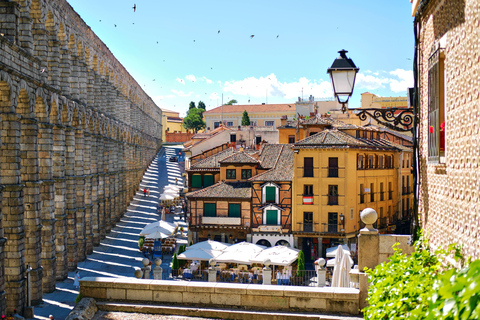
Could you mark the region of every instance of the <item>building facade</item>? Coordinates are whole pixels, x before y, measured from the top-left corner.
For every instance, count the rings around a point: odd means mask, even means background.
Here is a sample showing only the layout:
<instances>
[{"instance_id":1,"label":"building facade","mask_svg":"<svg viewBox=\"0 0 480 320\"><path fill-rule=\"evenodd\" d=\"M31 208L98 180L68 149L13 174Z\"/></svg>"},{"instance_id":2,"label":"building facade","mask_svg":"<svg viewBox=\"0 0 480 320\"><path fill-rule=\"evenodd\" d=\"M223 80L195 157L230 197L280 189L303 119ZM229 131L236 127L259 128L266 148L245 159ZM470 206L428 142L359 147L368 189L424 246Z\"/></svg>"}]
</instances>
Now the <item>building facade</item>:
<instances>
[{"instance_id":1,"label":"building facade","mask_svg":"<svg viewBox=\"0 0 480 320\"><path fill-rule=\"evenodd\" d=\"M421 226L429 237L430 244L434 247L445 247L453 242L462 245L464 254L475 259L480 259L480 187L479 183L480 117L480 88L479 84L480 72L480 3L476 0L435 0L425 1L413 0L411 13L415 16L416 70L415 76L420 120L418 137L420 146L419 155L420 178L419 197L419 212L421 219Z\"/></svg>"}]
</instances>

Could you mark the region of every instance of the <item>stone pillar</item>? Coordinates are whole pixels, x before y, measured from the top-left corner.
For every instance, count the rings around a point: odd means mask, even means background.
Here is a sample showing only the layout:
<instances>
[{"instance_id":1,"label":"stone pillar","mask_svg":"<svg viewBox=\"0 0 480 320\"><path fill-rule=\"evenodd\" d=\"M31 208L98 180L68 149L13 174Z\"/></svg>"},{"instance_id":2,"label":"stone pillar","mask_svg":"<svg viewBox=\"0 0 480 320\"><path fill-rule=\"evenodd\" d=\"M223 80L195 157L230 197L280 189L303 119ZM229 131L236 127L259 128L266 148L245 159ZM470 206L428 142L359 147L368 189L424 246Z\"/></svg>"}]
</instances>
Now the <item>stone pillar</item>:
<instances>
[{"instance_id":1,"label":"stone pillar","mask_svg":"<svg viewBox=\"0 0 480 320\"><path fill-rule=\"evenodd\" d=\"M77 249L78 261L84 261L86 258L86 229L85 216L86 212L85 203L85 187L84 164L84 130L78 127L74 132L75 136L75 161L74 165L75 170L76 192L76 219L77 245Z\"/></svg>"},{"instance_id":2,"label":"stone pillar","mask_svg":"<svg viewBox=\"0 0 480 320\"><path fill-rule=\"evenodd\" d=\"M271 285L272 275L272 270L270 267L271 261L268 259L267 258L264 262L263 275L263 285Z\"/></svg>"},{"instance_id":3,"label":"stone pillar","mask_svg":"<svg viewBox=\"0 0 480 320\"><path fill-rule=\"evenodd\" d=\"M39 177L42 181L41 192L42 207L41 211L42 237L42 242L41 263L43 267L43 291L49 293L55 291L56 281L56 267L55 244L56 238L55 225L56 221L55 216L55 182L53 178L53 125L48 123L39 123L38 145L39 171Z\"/></svg>"},{"instance_id":4,"label":"stone pillar","mask_svg":"<svg viewBox=\"0 0 480 320\"><path fill-rule=\"evenodd\" d=\"M5 315L6 311L5 288L5 274L4 270L5 262L5 247L6 239L4 235L3 217L2 206L3 191L4 187L1 183L2 183L2 178L0 170L0 313ZM0 135L0 159L4 160L3 159L1 146L2 148L1 133ZM2 119L0 117L0 131L1 129L1 123ZM1 166L0 169L1 170Z\"/></svg>"},{"instance_id":5,"label":"stone pillar","mask_svg":"<svg viewBox=\"0 0 480 320\"><path fill-rule=\"evenodd\" d=\"M0 4L0 12L2 13L0 16L0 28L5 37L13 43L18 45L18 28L17 30L19 15L20 17L20 7L18 3L11 1L2 1Z\"/></svg>"},{"instance_id":6,"label":"stone pillar","mask_svg":"<svg viewBox=\"0 0 480 320\"><path fill-rule=\"evenodd\" d=\"M42 226L40 222L41 206L42 205L40 191L42 183L39 181L38 154L38 147L37 143L38 129L37 121L35 119L23 118L21 121L21 137L20 141L21 169L21 178L22 182L25 186L24 191L24 205L25 209L24 213L25 225L25 263L33 269L30 272L31 297L32 305L36 305L42 302L43 287L42 284L43 270L41 262L41 253L42 247L41 232Z\"/></svg>"},{"instance_id":7,"label":"stone pillar","mask_svg":"<svg viewBox=\"0 0 480 320\"><path fill-rule=\"evenodd\" d=\"M93 251L93 224L92 213L93 209L92 196L92 180L91 157L91 144L92 138L89 132L85 132L84 143L84 164L85 186L85 218L86 252L87 254L91 254Z\"/></svg>"},{"instance_id":8,"label":"stone pillar","mask_svg":"<svg viewBox=\"0 0 480 320\"><path fill-rule=\"evenodd\" d=\"M154 262L156 266L154 267L153 272L153 279L158 280L162 280L163 270L164 269L160 266L162 262L162 260L158 258L154 260Z\"/></svg>"},{"instance_id":9,"label":"stone pillar","mask_svg":"<svg viewBox=\"0 0 480 320\"><path fill-rule=\"evenodd\" d=\"M76 270L78 261L78 253L77 249L78 243L76 223L77 208L76 207L76 187L75 164L75 129L72 127L67 127L65 131L65 143L66 147L65 160L66 186L67 191L66 196L67 232L67 241L68 271L72 271Z\"/></svg>"},{"instance_id":10,"label":"stone pillar","mask_svg":"<svg viewBox=\"0 0 480 320\"><path fill-rule=\"evenodd\" d=\"M103 136L99 135L97 137L97 146L96 150L98 167L98 213L99 229L98 227L100 239L104 239L106 235L105 228L105 176L104 169L105 171L104 164L104 143Z\"/></svg>"},{"instance_id":11,"label":"stone pillar","mask_svg":"<svg viewBox=\"0 0 480 320\"><path fill-rule=\"evenodd\" d=\"M24 213L24 186L21 182L21 172L20 167L21 161L20 152L21 132L20 115L11 112L1 114L2 121L0 123L0 134L2 141L0 163L0 174L4 187L2 201L3 225L4 235L8 240L5 246L5 276L6 306L7 312L11 312L15 309L21 313L25 304L26 290L25 285L25 236Z\"/></svg>"},{"instance_id":12,"label":"stone pillar","mask_svg":"<svg viewBox=\"0 0 480 320\"><path fill-rule=\"evenodd\" d=\"M66 204L66 189L65 166L65 152L66 148L65 143L65 126L58 124L56 124L53 129L53 178L55 182L55 224L56 242L55 251L57 266L56 280L61 281L67 278L68 274L67 259L67 227Z\"/></svg>"},{"instance_id":13,"label":"stone pillar","mask_svg":"<svg viewBox=\"0 0 480 320\"><path fill-rule=\"evenodd\" d=\"M111 174L111 169L112 163L111 165L110 148L110 139L104 136L104 147L103 151L104 155L104 182L105 202L104 206L105 210L105 220L104 229L106 234L110 233L111 229L111 199L112 195L111 190L111 182L110 178Z\"/></svg>"},{"instance_id":14,"label":"stone pillar","mask_svg":"<svg viewBox=\"0 0 480 320\"><path fill-rule=\"evenodd\" d=\"M91 166L92 182L92 226L93 242L93 246L96 246L100 244L99 216L99 178L97 160L98 155L97 146L97 141L98 139L96 134L92 134L91 139L91 151L90 155L91 163L90 168Z\"/></svg>"}]
</instances>

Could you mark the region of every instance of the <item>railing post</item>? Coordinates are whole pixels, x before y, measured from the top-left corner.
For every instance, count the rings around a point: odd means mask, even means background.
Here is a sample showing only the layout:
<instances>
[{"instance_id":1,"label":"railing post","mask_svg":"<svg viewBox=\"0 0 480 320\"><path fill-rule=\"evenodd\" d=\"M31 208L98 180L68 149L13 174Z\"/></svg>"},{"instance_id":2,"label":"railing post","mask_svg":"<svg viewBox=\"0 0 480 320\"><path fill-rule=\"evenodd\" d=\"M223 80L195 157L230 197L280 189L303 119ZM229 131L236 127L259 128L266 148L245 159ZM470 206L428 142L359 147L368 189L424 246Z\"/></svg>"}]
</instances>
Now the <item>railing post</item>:
<instances>
[{"instance_id":1,"label":"railing post","mask_svg":"<svg viewBox=\"0 0 480 320\"><path fill-rule=\"evenodd\" d=\"M211 260L210 258L209 264L210 266L208 270L208 282L216 282L216 270L214 266L216 265L216 260L212 258Z\"/></svg>"},{"instance_id":2,"label":"railing post","mask_svg":"<svg viewBox=\"0 0 480 320\"><path fill-rule=\"evenodd\" d=\"M153 272L153 279L158 280L163 280L162 278L163 272L163 268L159 265L161 265L162 261L161 259L157 258L154 262L156 266L154 267Z\"/></svg>"},{"instance_id":3,"label":"railing post","mask_svg":"<svg viewBox=\"0 0 480 320\"><path fill-rule=\"evenodd\" d=\"M264 262L263 275L263 285L271 285L272 273L272 271L270 267L269 267L271 262L270 259L266 259Z\"/></svg>"}]
</instances>

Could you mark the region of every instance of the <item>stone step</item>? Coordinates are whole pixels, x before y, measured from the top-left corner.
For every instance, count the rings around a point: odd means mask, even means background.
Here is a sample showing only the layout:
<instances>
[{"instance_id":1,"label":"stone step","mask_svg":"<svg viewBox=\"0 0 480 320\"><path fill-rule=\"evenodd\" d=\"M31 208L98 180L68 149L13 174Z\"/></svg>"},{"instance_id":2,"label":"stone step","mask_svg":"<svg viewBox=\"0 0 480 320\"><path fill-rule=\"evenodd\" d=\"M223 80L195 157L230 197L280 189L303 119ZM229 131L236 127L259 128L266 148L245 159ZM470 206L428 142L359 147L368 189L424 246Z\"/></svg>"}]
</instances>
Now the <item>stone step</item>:
<instances>
[{"instance_id":1,"label":"stone step","mask_svg":"<svg viewBox=\"0 0 480 320\"><path fill-rule=\"evenodd\" d=\"M195 307L191 306L138 304L101 301L97 301L97 306L99 310L113 312L124 312L150 314L169 315L194 317L215 318L238 320L304 320L308 319L323 320L359 320L364 318L357 316L339 315L308 313L283 312L273 311L261 311L234 309L211 308Z\"/></svg>"}]
</instances>

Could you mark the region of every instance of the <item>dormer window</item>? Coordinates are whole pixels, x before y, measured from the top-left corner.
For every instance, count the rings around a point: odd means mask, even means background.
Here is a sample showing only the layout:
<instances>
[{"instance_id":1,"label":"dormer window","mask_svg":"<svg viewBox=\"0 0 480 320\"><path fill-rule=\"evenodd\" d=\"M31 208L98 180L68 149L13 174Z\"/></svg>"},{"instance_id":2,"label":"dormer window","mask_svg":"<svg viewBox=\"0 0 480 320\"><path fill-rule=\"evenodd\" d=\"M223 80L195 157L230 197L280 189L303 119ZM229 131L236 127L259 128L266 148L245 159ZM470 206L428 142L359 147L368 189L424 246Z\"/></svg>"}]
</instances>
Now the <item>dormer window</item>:
<instances>
[{"instance_id":1,"label":"dormer window","mask_svg":"<svg viewBox=\"0 0 480 320\"><path fill-rule=\"evenodd\" d=\"M252 170L250 169L242 169L242 179L248 179L252 177Z\"/></svg>"},{"instance_id":2,"label":"dormer window","mask_svg":"<svg viewBox=\"0 0 480 320\"><path fill-rule=\"evenodd\" d=\"M279 203L279 188L276 184L272 183L268 183L263 186L262 191L262 203Z\"/></svg>"},{"instance_id":3,"label":"dormer window","mask_svg":"<svg viewBox=\"0 0 480 320\"><path fill-rule=\"evenodd\" d=\"M226 178L229 179L236 179L236 169L227 169L226 172Z\"/></svg>"},{"instance_id":4,"label":"dormer window","mask_svg":"<svg viewBox=\"0 0 480 320\"><path fill-rule=\"evenodd\" d=\"M263 208L263 224L266 225L281 225L281 213L282 209L274 205L269 205Z\"/></svg>"}]
</instances>

